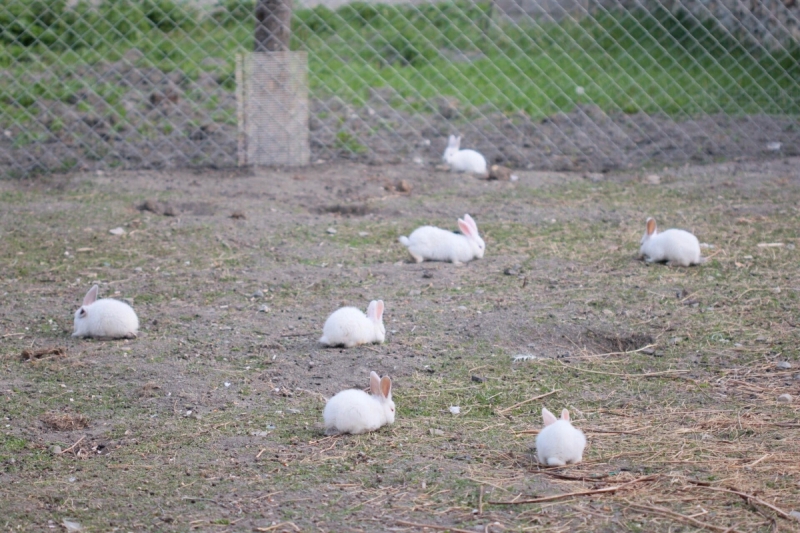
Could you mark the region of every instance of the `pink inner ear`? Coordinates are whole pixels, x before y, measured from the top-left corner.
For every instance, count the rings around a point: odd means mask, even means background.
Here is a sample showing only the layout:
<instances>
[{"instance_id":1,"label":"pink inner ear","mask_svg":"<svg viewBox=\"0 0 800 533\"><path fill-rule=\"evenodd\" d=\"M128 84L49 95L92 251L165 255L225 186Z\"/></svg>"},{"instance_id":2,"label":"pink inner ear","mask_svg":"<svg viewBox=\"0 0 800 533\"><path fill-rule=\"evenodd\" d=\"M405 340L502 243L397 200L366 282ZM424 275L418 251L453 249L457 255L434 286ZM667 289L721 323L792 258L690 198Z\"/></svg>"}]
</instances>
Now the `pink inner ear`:
<instances>
[{"instance_id":1,"label":"pink inner ear","mask_svg":"<svg viewBox=\"0 0 800 533\"><path fill-rule=\"evenodd\" d=\"M389 376L384 376L381 380L380 384L382 396L388 398L391 394L391 381Z\"/></svg>"},{"instance_id":2,"label":"pink inner ear","mask_svg":"<svg viewBox=\"0 0 800 533\"><path fill-rule=\"evenodd\" d=\"M568 421L570 420L570 417L569 412L567 409L563 409L561 415L561 419Z\"/></svg>"},{"instance_id":3,"label":"pink inner ear","mask_svg":"<svg viewBox=\"0 0 800 533\"><path fill-rule=\"evenodd\" d=\"M473 230L469 224L463 220L459 219L458 222L459 228L463 234L469 236L473 236L474 234Z\"/></svg>"},{"instance_id":4,"label":"pink inner ear","mask_svg":"<svg viewBox=\"0 0 800 533\"><path fill-rule=\"evenodd\" d=\"M548 426L556 422L557 420L554 415L545 408L544 407L542 411L543 421L545 426Z\"/></svg>"},{"instance_id":5,"label":"pink inner ear","mask_svg":"<svg viewBox=\"0 0 800 533\"><path fill-rule=\"evenodd\" d=\"M382 320L382 316L384 311L384 304L382 300L378 300L376 304L375 313L375 317L378 321Z\"/></svg>"},{"instance_id":6,"label":"pink inner ear","mask_svg":"<svg viewBox=\"0 0 800 533\"><path fill-rule=\"evenodd\" d=\"M88 306L92 304L96 301L99 289L97 285L94 285L87 293L84 298L83 302L83 306Z\"/></svg>"},{"instance_id":7,"label":"pink inner ear","mask_svg":"<svg viewBox=\"0 0 800 533\"><path fill-rule=\"evenodd\" d=\"M370 375L370 390L373 395L380 395L380 378L376 372L372 371Z\"/></svg>"},{"instance_id":8,"label":"pink inner ear","mask_svg":"<svg viewBox=\"0 0 800 533\"><path fill-rule=\"evenodd\" d=\"M656 221L652 218L651 218L647 220L646 227L647 235L652 235L656 230Z\"/></svg>"}]
</instances>

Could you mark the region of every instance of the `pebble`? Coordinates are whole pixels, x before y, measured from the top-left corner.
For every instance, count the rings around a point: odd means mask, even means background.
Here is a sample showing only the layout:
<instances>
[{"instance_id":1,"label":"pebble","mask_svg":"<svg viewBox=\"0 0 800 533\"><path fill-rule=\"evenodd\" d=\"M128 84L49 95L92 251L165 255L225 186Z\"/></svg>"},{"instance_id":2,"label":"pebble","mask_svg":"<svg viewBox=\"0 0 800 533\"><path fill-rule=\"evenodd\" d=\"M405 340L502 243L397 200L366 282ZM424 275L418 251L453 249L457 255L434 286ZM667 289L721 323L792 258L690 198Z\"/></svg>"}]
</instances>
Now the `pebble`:
<instances>
[{"instance_id":1,"label":"pebble","mask_svg":"<svg viewBox=\"0 0 800 533\"><path fill-rule=\"evenodd\" d=\"M252 295L253 298L263 298L264 296L264 292L260 290L256 290Z\"/></svg>"},{"instance_id":2,"label":"pebble","mask_svg":"<svg viewBox=\"0 0 800 533\"><path fill-rule=\"evenodd\" d=\"M126 233L124 229L122 227L118 227L109 230L109 233L113 235L118 236L122 235Z\"/></svg>"},{"instance_id":3,"label":"pebble","mask_svg":"<svg viewBox=\"0 0 800 533\"><path fill-rule=\"evenodd\" d=\"M661 184L660 183L660 176L656 174L650 174L645 177L645 181L650 184L655 185Z\"/></svg>"},{"instance_id":4,"label":"pebble","mask_svg":"<svg viewBox=\"0 0 800 533\"><path fill-rule=\"evenodd\" d=\"M408 292L409 296L416 296L421 295L421 290L415 289L413 289Z\"/></svg>"},{"instance_id":5,"label":"pebble","mask_svg":"<svg viewBox=\"0 0 800 533\"><path fill-rule=\"evenodd\" d=\"M680 337L673 337L669 339L669 344L674 345L676 345L680 343L683 339Z\"/></svg>"},{"instance_id":6,"label":"pebble","mask_svg":"<svg viewBox=\"0 0 800 533\"><path fill-rule=\"evenodd\" d=\"M270 307L266 305L263 305L259 307L258 311L260 312L267 313L270 311Z\"/></svg>"},{"instance_id":7,"label":"pebble","mask_svg":"<svg viewBox=\"0 0 800 533\"><path fill-rule=\"evenodd\" d=\"M777 399L778 402L785 403L791 403L793 399L793 398L790 394L787 393L780 395Z\"/></svg>"},{"instance_id":8,"label":"pebble","mask_svg":"<svg viewBox=\"0 0 800 533\"><path fill-rule=\"evenodd\" d=\"M442 430L438 429L432 429L434 428L430 429L430 434L434 436L443 436L444 434L444 432Z\"/></svg>"},{"instance_id":9,"label":"pebble","mask_svg":"<svg viewBox=\"0 0 800 533\"><path fill-rule=\"evenodd\" d=\"M788 514L796 520L800 522L800 511L792 511Z\"/></svg>"},{"instance_id":10,"label":"pebble","mask_svg":"<svg viewBox=\"0 0 800 533\"><path fill-rule=\"evenodd\" d=\"M60 446L59 445L55 445L51 447L51 453L54 455L58 455L62 453L62 450Z\"/></svg>"},{"instance_id":11,"label":"pebble","mask_svg":"<svg viewBox=\"0 0 800 533\"><path fill-rule=\"evenodd\" d=\"M332 235L337 233L337 231L335 228L329 227L326 231L327 233Z\"/></svg>"},{"instance_id":12,"label":"pebble","mask_svg":"<svg viewBox=\"0 0 800 533\"><path fill-rule=\"evenodd\" d=\"M456 415L460 414L460 406L450 406L449 409L450 413L454 415Z\"/></svg>"},{"instance_id":13,"label":"pebble","mask_svg":"<svg viewBox=\"0 0 800 533\"><path fill-rule=\"evenodd\" d=\"M782 361L777 363L777 365L776 365L778 369L790 369L792 368L792 364L790 362L786 361Z\"/></svg>"}]
</instances>

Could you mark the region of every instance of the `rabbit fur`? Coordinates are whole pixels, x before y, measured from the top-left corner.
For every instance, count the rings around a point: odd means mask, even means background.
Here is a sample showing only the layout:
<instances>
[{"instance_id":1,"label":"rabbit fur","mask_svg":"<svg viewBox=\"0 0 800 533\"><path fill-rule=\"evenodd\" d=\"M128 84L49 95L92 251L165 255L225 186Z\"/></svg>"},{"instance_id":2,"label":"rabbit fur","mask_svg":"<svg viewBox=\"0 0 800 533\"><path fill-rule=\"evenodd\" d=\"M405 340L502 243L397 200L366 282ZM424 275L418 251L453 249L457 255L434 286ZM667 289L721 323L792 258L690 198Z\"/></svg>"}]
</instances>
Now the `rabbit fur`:
<instances>
[{"instance_id":1,"label":"rabbit fur","mask_svg":"<svg viewBox=\"0 0 800 533\"><path fill-rule=\"evenodd\" d=\"M666 262L670 266L689 266L704 263L702 256L698 239L690 232L679 229L669 229L663 232L658 232L655 219L650 216L646 222L646 228L640 244L639 257L648 262Z\"/></svg>"},{"instance_id":2,"label":"rabbit fur","mask_svg":"<svg viewBox=\"0 0 800 533\"><path fill-rule=\"evenodd\" d=\"M374 300L369 303L366 315L360 310L354 307L343 307L333 312L327 319L323 327L323 336L319 339L320 343L330 346L343 346L348 348L363 344L383 343L385 339L385 327L382 320L384 309L384 300Z\"/></svg>"},{"instance_id":3,"label":"rabbit fur","mask_svg":"<svg viewBox=\"0 0 800 533\"><path fill-rule=\"evenodd\" d=\"M483 155L476 151L468 149L463 150L459 150L461 138L460 136L449 135L448 144L443 155L443 162L448 165L452 171L461 172L473 173L484 177L488 177L487 165L486 160Z\"/></svg>"},{"instance_id":4,"label":"rabbit fur","mask_svg":"<svg viewBox=\"0 0 800 533\"><path fill-rule=\"evenodd\" d=\"M113 299L97 299L99 289L96 284L86 293L81 307L75 312L73 337L127 338L135 338L138 332L139 322L135 311L126 303Z\"/></svg>"},{"instance_id":5,"label":"rabbit fur","mask_svg":"<svg viewBox=\"0 0 800 533\"><path fill-rule=\"evenodd\" d=\"M370 394L358 389L350 389L339 392L328 400L323 411L325 433L330 435L340 433L360 434L376 430L386 424L393 424L395 419L395 405L392 399L392 384L389 376L380 377L373 370L370 374Z\"/></svg>"},{"instance_id":6,"label":"rabbit fur","mask_svg":"<svg viewBox=\"0 0 800 533\"><path fill-rule=\"evenodd\" d=\"M429 226L423 226L416 229L407 237L401 236L398 241L407 247L413 259L418 263L425 261L448 261L458 265L476 258L482 258L485 251L485 244L478 231L477 225L470 215L466 214L463 219L457 220L461 235L437 227Z\"/></svg>"},{"instance_id":7,"label":"rabbit fur","mask_svg":"<svg viewBox=\"0 0 800 533\"><path fill-rule=\"evenodd\" d=\"M537 454L537 458L540 464L550 466L563 466L567 464L581 462L586 440L583 432L571 425L568 409L564 409L561 414L561 418L557 419L549 410L543 407L542 412L544 427L537 436L535 443Z\"/></svg>"}]
</instances>

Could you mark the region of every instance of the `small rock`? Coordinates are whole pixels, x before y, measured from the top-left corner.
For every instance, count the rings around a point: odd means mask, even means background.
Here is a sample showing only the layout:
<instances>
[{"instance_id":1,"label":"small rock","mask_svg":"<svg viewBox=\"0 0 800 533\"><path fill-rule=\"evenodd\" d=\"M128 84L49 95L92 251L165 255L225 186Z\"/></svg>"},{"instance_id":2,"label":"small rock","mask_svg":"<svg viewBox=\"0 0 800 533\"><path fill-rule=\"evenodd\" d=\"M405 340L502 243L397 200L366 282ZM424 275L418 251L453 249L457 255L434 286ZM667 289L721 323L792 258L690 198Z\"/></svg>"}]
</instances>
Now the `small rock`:
<instances>
[{"instance_id":1,"label":"small rock","mask_svg":"<svg viewBox=\"0 0 800 533\"><path fill-rule=\"evenodd\" d=\"M332 235L337 233L337 231L335 228L329 227L326 231L327 233Z\"/></svg>"},{"instance_id":2,"label":"small rock","mask_svg":"<svg viewBox=\"0 0 800 533\"><path fill-rule=\"evenodd\" d=\"M258 312L268 313L270 311L270 307L266 305L263 305L259 307Z\"/></svg>"},{"instance_id":3,"label":"small rock","mask_svg":"<svg viewBox=\"0 0 800 533\"><path fill-rule=\"evenodd\" d=\"M67 533L76 533L82 531L84 527L80 523L64 519L61 525L66 529Z\"/></svg>"},{"instance_id":4,"label":"small rock","mask_svg":"<svg viewBox=\"0 0 800 533\"><path fill-rule=\"evenodd\" d=\"M409 296L417 296L421 295L421 290L415 289L413 289L408 292Z\"/></svg>"},{"instance_id":5,"label":"small rock","mask_svg":"<svg viewBox=\"0 0 800 533\"><path fill-rule=\"evenodd\" d=\"M517 268L513 268L509 267L504 270L504 274L514 276L519 275L519 269Z\"/></svg>"},{"instance_id":6,"label":"small rock","mask_svg":"<svg viewBox=\"0 0 800 533\"><path fill-rule=\"evenodd\" d=\"M650 174L645 177L645 182L649 184L656 185L660 184L660 176L656 174Z\"/></svg>"},{"instance_id":7,"label":"small rock","mask_svg":"<svg viewBox=\"0 0 800 533\"><path fill-rule=\"evenodd\" d=\"M800 521L800 511L791 511L789 514L791 517L798 521Z\"/></svg>"},{"instance_id":8,"label":"small rock","mask_svg":"<svg viewBox=\"0 0 800 533\"><path fill-rule=\"evenodd\" d=\"M583 179L587 179L595 183L603 181L603 175L599 173L587 173L583 175Z\"/></svg>"},{"instance_id":9,"label":"small rock","mask_svg":"<svg viewBox=\"0 0 800 533\"><path fill-rule=\"evenodd\" d=\"M800 380L800 372L799 374L795 374L793 377L793 379L798 380Z\"/></svg>"},{"instance_id":10,"label":"small rock","mask_svg":"<svg viewBox=\"0 0 800 533\"><path fill-rule=\"evenodd\" d=\"M793 398L790 394L786 393L784 393L777 398L777 401L783 403L791 403L793 399Z\"/></svg>"},{"instance_id":11,"label":"small rock","mask_svg":"<svg viewBox=\"0 0 800 533\"><path fill-rule=\"evenodd\" d=\"M460 406L450 406L449 409L450 413L454 415L456 415L460 414Z\"/></svg>"},{"instance_id":12,"label":"small rock","mask_svg":"<svg viewBox=\"0 0 800 533\"><path fill-rule=\"evenodd\" d=\"M235 210L230 216L230 218L235 219L246 219L246 216L244 212L240 210Z\"/></svg>"},{"instance_id":13,"label":"small rock","mask_svg":"<svg viewBox=\"0 0 800 533\"><path fill-rule=\"evenodd\" d=\"M680 343L683 339L680 337L673 337L669 339L669 344L674 345L676 345Z\"/></svg>"},{"instance_id":14,"label":"small rock","mask_svg":"<svg viewBox=\"0 0 800 533\"><path fill-rule=\"evenodd\" d=\"M109 233L116 236L120 236L126 233L126 231L121 227L117 227L112 229L111 230L110 228Z\"/></svg>"},{"instance_id":15,"label":"small rock","mask_svg":"<svg viewBox=\"0 0 800 533\"><path fill-rule=\"evenodd\" d=\"M487 179L491 180L508 181L518 181L518 177L513 170L507 167L500 165L492 165Z\"/></svg>"},{"instance_id":16,"label":"small rock","mask_svg":"<svg viewBox=\"0 0 800 533\"><path fill-rule=\"evenodd\" d=\"M444 432L442 430L438 429L433 429L433 428L429 430L431 435L436 436L443 436L444 434Z\"/></svg>"},{"instance_id":17,"label":"small rock","mask_svg":"<svg viewBox=\"0 0 800 533\"><path fill-rule=\"evenodd\" d=\"M614 316L614 314L613 310L609 309L605 308L607 309L603 309L602 312L605 315L610 316Z\"/></svg>"},{"instance_id":18,"label":"small rock","mask_svg":"<svg viewBox=\"0 0 800 533\"><path fill-rule=\"evenodd\" d=\"M405 180L400 180L395 184L395 188L398 192L405 193L409 193L411 192L413 188L412 184Z\"/></svg>"},{"instance_id":19,"label":"small rock","mask_svg":"<svg viewBox=\"0 0 800 533\"><path fill-rule=\"evenodd\" d=\"M264 296L264 295L263 291L259 290L256 290L251 296L254 298L263 298Z\"/></svg>"},{"instance_id":20,"label":"small rock","mask_svg":"<svg viewBox=\"0 0 800 533\"><path fill-rule=\"evenodd\" d=\"M358 232L358 234L359 236L364 237L370 235L370 233L365 231L362 231Z\"/></svg>"},{"instance_id":21,"label":"small rock","mask_svg":"<svg viewBox=\"0 0 800 533\"><path fill-rule=\"evenodd\" d=\"M655 349L651 348L646 348L641 350L641 353L647 355L654 355L655 353Z\"/></svg>"},{"instance_id":22,"label":"small rock","mask_svg":"<svg viewBox=\"0 0 800 533\"><path fill-rule=\"evenodd\" d=\"M58 455L62 453L62 450L60 446L58 445L53 445L50 450L53 455Z\"/></svg>"},{"instance_id":23,"label":"small rock","mask_svg":"<svg viewBox=\"0 0 800 533\"><path fill-rule=\"evenodd\" d=\"M769 142L765 145L765 149L768 151L775 152L780 151L782 144L781 142Z\"/></svg>"},{"instance_id":24,"label":"small rock","mask_svg":"<svg viewBox=\"0 0 800 533\"><path fill-rule=\"evenodd\" d=\"M476 375L472 375L471 377L471 381L479 383L482 383L486 381L486 379L482 377Z\"/></svg>"},{"instance_id":25,"label":"small rock","mask_svg":"<svg viewBox=\"0 0 800 533\"><path fill-rule=\"evenodd\" d=\"M768 341L767 337L760 336L755 339L755 342L764 343Z\"/></svg>"},{"instance_id":26,"label":"small rock","mask_svg":"<svg viewBox=\"0 0 800 533\"><path fill-rule=\"evenodd\" d=\"M786 361L782 361L777 363L776 367L779 369L790 369L792 368L792 364L790 362Z\"/></svg>"},{"instance_id":27,"label":"small rock","mask_svg":"<svg viewBox=\"0 0 800 533\"><path fill-rule=\"evenodd\" d=\"M432 271L428 270L423 270L422 278L428 279L433 278L434 275Z\"/></svg>"},{"instance_id":28,"label":"small rock","mask_svg":"<svg viewBox=\"0 0 800 533\"><path fill-rule=\"evenodd\" d=\"M458 306L457 309L459 311L467 311L468 309L467 307L462 305L463 306Z\"/></svg>"}]
</instances>

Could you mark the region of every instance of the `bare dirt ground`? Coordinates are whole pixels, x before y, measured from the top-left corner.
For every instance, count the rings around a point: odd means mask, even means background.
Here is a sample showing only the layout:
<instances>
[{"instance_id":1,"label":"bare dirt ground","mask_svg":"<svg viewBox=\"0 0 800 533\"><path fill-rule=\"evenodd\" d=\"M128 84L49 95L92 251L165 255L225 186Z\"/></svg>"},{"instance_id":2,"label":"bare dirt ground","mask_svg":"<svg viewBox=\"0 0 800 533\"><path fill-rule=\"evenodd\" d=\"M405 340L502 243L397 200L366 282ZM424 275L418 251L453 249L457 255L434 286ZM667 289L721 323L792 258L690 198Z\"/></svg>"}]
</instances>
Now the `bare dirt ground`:
<instances>
[{"instance_id":1,"label":"bare dirt ground","mask_svg":"<svg viewBox=\"0 0 800 533\"><path fill-rule=\"evenodd\" d=\"M6 531L63 531L73 521L85 531L664 531L800 531L800 450L800 356L798 346L800 158L659 169L657 180L640 172L600 174L521 172L519 183L493 182L418 167L333 164L290 170L83 173L0 183L0 410L0 523ZM370 369L393 376L398 422L369 435L325 437L320 424L325 398L344 388L366 386ZM427 222L451 229L465 212L474 216L488 246L485 258L460 267L442 263L413 264L396 238ZM72 314L95 282L102 296L131 299L143 326L137 340L107 341L71 339ZM344 350L323 348L317 343L325 317L342 304L364 308L375 297L386 301L387 343ZM539 428L541 408L568 409L589 440L583 463L565 468L542 469L529 449ZM684 270L635 260L646 215L669 227L684 227L708 244L706 264ZM395 190L399 179L412 186L410 193Z\"/></svg>"}]
</instances>

